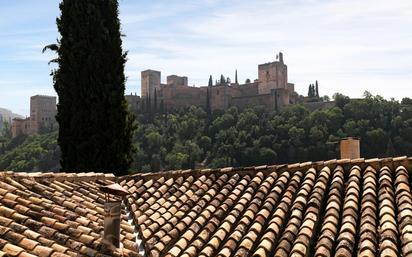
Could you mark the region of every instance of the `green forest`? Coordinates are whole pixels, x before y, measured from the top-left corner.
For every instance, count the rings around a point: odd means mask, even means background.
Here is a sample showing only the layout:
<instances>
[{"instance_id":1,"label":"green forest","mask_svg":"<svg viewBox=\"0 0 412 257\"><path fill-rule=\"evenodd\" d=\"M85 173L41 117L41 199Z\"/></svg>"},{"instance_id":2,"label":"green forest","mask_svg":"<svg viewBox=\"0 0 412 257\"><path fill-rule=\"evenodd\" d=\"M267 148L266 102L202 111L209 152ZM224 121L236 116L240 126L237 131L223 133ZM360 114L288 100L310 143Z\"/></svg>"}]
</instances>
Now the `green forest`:
<instances>
[{"instance_id":1,"label":"green forest","mask_svg":"<svg viewBox=\"0 0 412 257\"><path fill-rule=\"evenodd\" d=\"M365 92L364 98L351 100L346 95L334 94L335 107L327 110L316 110L311 112L301 105L292 105L280 113L266 112L258 107L241 111L234 107L225 110L217 110L210 114L200 108L194 107L171 114L137 115L137 128L133 140L135 148L134 159L130 172L151 171L205 167L245 166L323 160L338 158L339 152L338 142L341 137L354 136L361 138L361 156L365 158L406 155L412 155L412 99L405 97L402 101L390 100ZM0 140L0 170L31 171L46 171L59 169L59 149L57 145L57 131L37 135L21 136L13 139L5 132Z\"/></svg>"}]
</instances>

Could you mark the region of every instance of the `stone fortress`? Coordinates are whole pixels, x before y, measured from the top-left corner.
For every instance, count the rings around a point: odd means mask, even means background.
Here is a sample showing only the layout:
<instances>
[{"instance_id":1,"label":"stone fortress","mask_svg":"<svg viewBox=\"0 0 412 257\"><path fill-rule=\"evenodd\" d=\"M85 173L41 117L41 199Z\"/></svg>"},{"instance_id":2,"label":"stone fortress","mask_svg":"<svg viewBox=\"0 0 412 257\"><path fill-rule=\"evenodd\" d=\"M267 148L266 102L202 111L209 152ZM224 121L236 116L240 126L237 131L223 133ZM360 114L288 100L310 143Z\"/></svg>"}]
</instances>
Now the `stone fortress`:
<instances>
[{"instance_id":1,"label":"stone fortress","mask_svg":"<svg viewBox=\"0 0 412 257\"><path fill-rule=\"evenodd\" d=\"M12 128L11 126L12 134L13 138L19 135L24 134L28 135L32 134L37 133L43 128L53 128L53 126L57 126L57 123L55 117L57 113L56 104L56 97L52 96L39 95L35 95L30 97L30 116L24 119L20 118L14 118L12 122Z\"/></svg>"},{"instance_id":2,"label":"stone fortress","mask_svg":"<svg viewBox=\"0 0 412 257\"><path fill-rule=\"evenodd\" d=\"M125 96L132 110L138 112L146 112L152 110L160 110L168 112L174 110L188 107L192 105L202 107L211 110L222 109L226 109L232 106L236 106L240 109L256 106L262 106L267 110L281 111L287 105L306 102L307 97L304 97L295 92L294 84L288 82L288 75L287 66L284 62L282 53L280 51L276 61L259 65L258 68L258 78L252 82L247 80L244 84L238 83L237 74L234 83L229 80L213 85L210 77L209 86L201 86L199 87L189 86L187 77L174 75L167 76L166 84L161 83L161 71L147 70L141 72L141 97L133 94Z\"/></svg>"},{"instance_id":3,"label":"stone fortress","mask_svg":"<svg viewBox=\"0 0 412 257\"><path fill-rule=\"evenodd\" d=\"M288 75L287 66L284 62L281 51L274 62L258 65L258 78L252 82L248 80L243 84L238 83L237 74L233 83L228 79L222 78L214 84L210 76L208 86L188 86L188 77L173 75L167 76L166 84L161 83L161 71L147 70L141 72L141 96L131 94L125 96L131 111L136 113L171 112L189 107L193 105L211 111L219 109L226 109L232 106L242 109L258 106L263 106L266 110L279 112L285 107L292 104L303 104L307 109L330 108L334 106L334 102L324 102L320 100L317 85L309 85L309 96L302 96L295 92L293 84L288 82ZM26 118L14 118L12 122L12 136L15 137L22 134L31 134L38 133L42 128L49 129L58 126L55 117L57 112L55 96L35 95L30 98L30 116Z\"/></svg>"}]
</instances>

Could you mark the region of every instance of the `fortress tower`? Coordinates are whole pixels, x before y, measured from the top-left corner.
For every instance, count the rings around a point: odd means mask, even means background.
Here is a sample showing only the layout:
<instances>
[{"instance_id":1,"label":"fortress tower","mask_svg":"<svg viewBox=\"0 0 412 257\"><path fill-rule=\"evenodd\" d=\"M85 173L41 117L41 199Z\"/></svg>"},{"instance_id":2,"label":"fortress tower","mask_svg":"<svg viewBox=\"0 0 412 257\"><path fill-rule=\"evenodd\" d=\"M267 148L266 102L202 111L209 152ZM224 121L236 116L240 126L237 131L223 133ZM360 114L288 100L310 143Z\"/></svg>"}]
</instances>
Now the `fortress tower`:
<instances>
[{"instance_id":1,"label":"fortress tower","mask_svg":"<svg viewBox=\"0 0 412 257\"><path fill-rule=\"evenodd\" d=\"M31 124L30 126L33 133L37 133L40 129L41 126L50 126L55 123L55 117L57 113L56 104L56 97L52 96L39 95L35 95L30 98L30 118Z\"/></svg>"},{"instance_id":2,"label":"fortress tower","mask_svg":"<svg viewBox=\"0 0 412 257\"><path fill-rule=\"evenodd\" d=\"M161 72L153 70L146 70L141 72L141 97L148 99L146 98L154 99L155 90L155 88L158 93L160 90L161 76Z\"/></svg>"},{"instance_id":3,"label":"fortress tower","mask_svg":"<svg viewBox=\"0 0 412 257\"><path fill-rule=\"evenodd\" d=\"M18 118L13 119L12 126L12 134L13 138L21 134L29 134L38 133L42 127L44 128L53 129L53 127L57 125L56 122L55 117L57 113L56 104L57 98L53 96L35 95L30 98L30 116L24 119Z\"/></svg>"},{"instance_id":4,"label":"fortress tower","mask_svg":"<svg viewBox=\"0 0 412 257\"><path fill-rule=\"evenodd\" d=\"M188 86L188 78L185 76L170 75L168 76L167 77L167 85L182 86Z\"/></svg>"},{"instance_id":5,"label":"fortress tower","mask_svg":"<svg viewBox=\"0 0 412 257\"><path fill-rule=\"evenodd\" d=\"M272 90L277 89L287 89L288 80L287 75L287 67L284 63L283 58L283 54L280 52L276 61L274 62L258 65L258 79L259 85L258 90L259 94L269 94Z\"/></svg>"}]
</instances>

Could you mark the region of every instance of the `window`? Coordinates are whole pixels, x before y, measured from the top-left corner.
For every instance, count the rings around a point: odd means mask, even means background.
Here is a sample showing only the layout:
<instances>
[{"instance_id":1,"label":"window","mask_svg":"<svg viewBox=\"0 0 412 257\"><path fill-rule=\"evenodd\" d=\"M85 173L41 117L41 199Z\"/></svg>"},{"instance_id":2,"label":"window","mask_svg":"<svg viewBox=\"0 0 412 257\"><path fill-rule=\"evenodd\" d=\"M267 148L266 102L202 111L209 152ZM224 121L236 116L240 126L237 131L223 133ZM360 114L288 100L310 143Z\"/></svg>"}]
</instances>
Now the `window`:
<instances>
[{"instance_id":1,"label":"window","mask_svg":"<svg viewBox=\"0 0 412 257\"><path fill-rule=\"evenodd\" d=\"M216 94L219 95L219 90L218 91L217 89Z\"/></svg>"}]
</instances>

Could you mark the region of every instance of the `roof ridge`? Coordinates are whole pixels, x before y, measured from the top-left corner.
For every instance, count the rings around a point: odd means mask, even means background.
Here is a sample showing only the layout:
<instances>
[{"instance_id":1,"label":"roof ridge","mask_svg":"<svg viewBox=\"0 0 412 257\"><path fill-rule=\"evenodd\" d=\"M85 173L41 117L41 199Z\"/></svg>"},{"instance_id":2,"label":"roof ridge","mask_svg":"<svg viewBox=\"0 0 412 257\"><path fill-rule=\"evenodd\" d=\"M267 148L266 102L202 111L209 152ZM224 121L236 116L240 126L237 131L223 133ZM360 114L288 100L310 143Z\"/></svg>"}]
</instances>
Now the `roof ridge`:
<instances>
[{"instance_id":1,"label":"roof ridge","mask_svg":"<svg viewBox=\"0 0 412 257\"><path fill-rule=\"evenodd\" d=\"M41 180L52 180L63 181L61 180L70 181L89 181L102 179L109 180L115 180L116 176L111 173L104 173L86 172L78 173L70 172L72 173L60 172L26 172L4 171L0 171L0 181L6 178L11 178L16 180L25 179Z\"/></svg>"},{"instance_id":2,"label":"roof ridge","mask_svg":"<svg viewBox=\"0 0 412 257\"><path fill-rule=\"evenodd\" d=\"M81 172L83 173L65 172L26 172L4 171L0 171L0 180L4 180L6 177L18 180L23 178L37 180L55 180L60 181L64 180L73 181L87 181L103 179L110 180L115 180L119 181L137 178L149 178L151 179L161 177L172 178L170 177L189 176L193 175L198 176L213 173L237 173L252 174L257 171L261 171L265 173L270 173L277 170L281 171L285 169L292 170L315 168L321 169L326 166L330 168L334 168L338 165L350 165L371 166L375 168L379 168L384 166L393 165L393 163L401 163L409 168L412 163L412 157L404 156L399 156L397 157L374 158L368 159L363 158L353 159L334 159L323 161L313 161L284 164L266 165L243 167L230 167L198 169L175 170L151 172L135 173L118 177L111 173Z\"/></svg>"},{"instance_id":3,"label":"roof ridge","mask_svg":"<svg viewBox=\"0 0 412 257\"><path fill-rule=\"evenodd\" d=\"M271 172L275 170L285 170L283 169L293 170L311 168L311 167L321 169L325 167L333 168L339 165L344 166L348 165L371 166L375 168L379 167L387 166L394 162L402 164L409 167L412 163L412 157L405 156L392 157L376 158L364 159L366 158L350 159L334 159L323 161L313 161L284 164L266 165L243 167L231 167L198 169L174 170L164 171L135 173L122 176L117 178L119 181L137 178L151 178L164 177L168 178L173 177L194 175L198 176L214 172L215 173L226 173L241 172L247 174L255 171L268 169Z\"/></svg>"}]
</instances>

